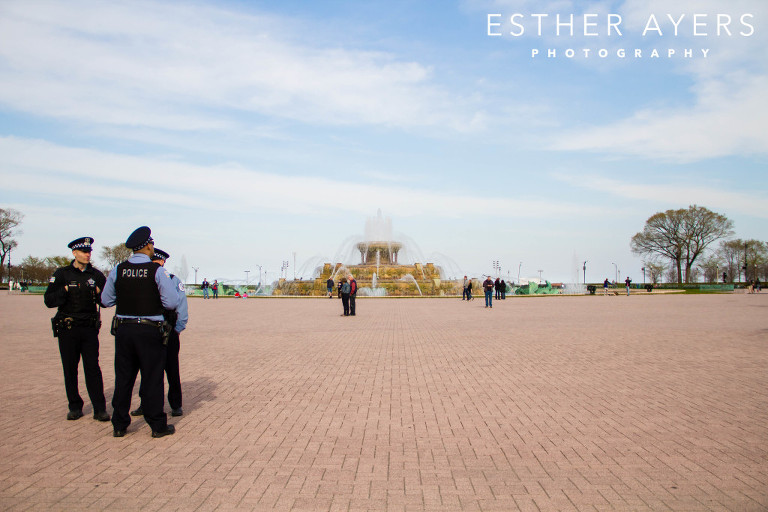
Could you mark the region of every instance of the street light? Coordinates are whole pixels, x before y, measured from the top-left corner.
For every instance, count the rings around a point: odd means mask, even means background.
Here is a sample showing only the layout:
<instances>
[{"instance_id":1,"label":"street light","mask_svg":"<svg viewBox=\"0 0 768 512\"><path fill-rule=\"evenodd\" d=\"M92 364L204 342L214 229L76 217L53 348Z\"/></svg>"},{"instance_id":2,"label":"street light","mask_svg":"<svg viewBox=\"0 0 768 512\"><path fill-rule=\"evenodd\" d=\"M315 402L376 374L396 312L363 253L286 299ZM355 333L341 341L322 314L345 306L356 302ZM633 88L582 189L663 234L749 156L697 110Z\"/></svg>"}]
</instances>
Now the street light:
<instances>
[{"instance_id":1,"label":"street light","mask_svg":"<svg viewBox=\"0 0 768 512\"><path fill-rule=\"evenodd\" d=\"M586 260L583 262L584 284L586 284L586 263L589 261L587 260Z\"/></svg>"},{"instance_id":2,"label":"street light","mask_svg":"<svg viewBox=\"0 0 768 512\"><path fill-rule=\"evenodd\" d=\"M257 265L259 264L255 265L259 268L259 278L258 285L261 285L262 281L261 277L262 273L262 265Z\"/></svg>"},{"instance_id":3,"label":"street light","mask_svg":"<svg viewBox=\"0 0 768 512\"><path fill-rule=\"evenodd\" d=\"M496 272L498 277L500 276L500 272L501 268L498 260L494 260L493 263L493 268Z\"/></svg>"},{"instance_id":4,"label":"street light","mask_svg":"<svg viewBox=\"0 0 768 512\"><path fill-rule=\"evenodd\" d=\"M542 279L542 274L543 270L538 270L538 271L540 275L540 283Z\"/></svg>"},{"instance_id":5,"label":"street light","mask_svg":"<svg viewBox=\"0 0 768 512\"><path fill-rule=\"evenodd\" d=\"M645 273L646 268L644 267L642 267L643 275L643 286L645 286L645 280L646 282Z\"/></svg>"},{"instance_id":6,"label":"street light","mask_svg":"<svg viewBox=\"0 0 768 512\"><path fill-rule=\"evenodd\" d=\"M521 263L520 261L518 271L518 275L517 282L519 286L520 280L520 270L522 265L522 261Z\"/></svg>"},{"instance_id":7,"label":"street light","mask_svg":"<svg viewBox=\"0 0 768 512\"><path fill-rule=\"evenodd\" d=\"M618 283L618 268L616 264L617 263L612 263L615 267L615 279L616 277L615 283Z\"/></svg>"},{"instance_id":8,"label":"street light","mask_svg":"<svg viewBox=\"0 0 768 512\"><path fill-rule=\"evenodd\" d=\"M246 291L248 286L248 282L249 274L250 270L245 270L246 278Z\"/></svg>"}]
</instances>

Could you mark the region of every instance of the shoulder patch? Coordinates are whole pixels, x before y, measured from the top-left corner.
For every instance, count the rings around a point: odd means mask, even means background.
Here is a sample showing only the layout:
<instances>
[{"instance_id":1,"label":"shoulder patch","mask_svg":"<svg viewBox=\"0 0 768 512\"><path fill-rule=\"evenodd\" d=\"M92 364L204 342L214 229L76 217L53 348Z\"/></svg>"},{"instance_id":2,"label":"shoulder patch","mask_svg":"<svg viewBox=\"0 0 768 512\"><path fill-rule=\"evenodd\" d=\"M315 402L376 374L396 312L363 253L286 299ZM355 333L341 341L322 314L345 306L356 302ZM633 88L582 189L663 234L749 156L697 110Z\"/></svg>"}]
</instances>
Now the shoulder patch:
<instances>
[{"instance_id":1,"label":"shoulder patch","mask_svg":"<svg viewBox=\"0 0 768 512\"><path fill-rule=\"evenodd\" d=\"M179 282L178 287L179 291L184 292L185 292L185 288L183 284L184 283Z\"/></svg>"},{"instance_id":2,"label":"shoulder patch","mask_svg":"<svg viewBox=\"0 0 768 512\"><path fill-rule=\"evenodd\" d=\"M166 269L163 268L163 270L167 278L168 276L169 280L171 277L169 273Z\"/></svg>"},{"instance_id":3,"label":"shoulder patch","mask_svg":"<svg viewBox=\"0 0 768 512\"><path fill-rule=\"evenodd\" d=\"M57 277L53 276L49 279L49 283L54 283L56 279L56 278Z\"/></svg>"}]
</instances>

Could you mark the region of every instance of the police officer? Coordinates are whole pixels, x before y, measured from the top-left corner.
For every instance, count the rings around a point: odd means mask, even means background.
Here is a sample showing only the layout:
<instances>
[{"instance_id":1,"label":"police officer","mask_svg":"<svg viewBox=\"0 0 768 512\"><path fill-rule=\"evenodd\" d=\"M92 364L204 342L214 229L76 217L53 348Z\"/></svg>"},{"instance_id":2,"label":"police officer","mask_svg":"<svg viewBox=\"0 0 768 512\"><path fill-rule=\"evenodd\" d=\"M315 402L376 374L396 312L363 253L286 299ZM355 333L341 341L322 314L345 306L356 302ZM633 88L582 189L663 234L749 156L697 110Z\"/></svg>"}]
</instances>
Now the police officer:
<instances>
[{"instance_id":1,"label":"police officer","mask_svg":"<svg viewBox=\"0 0 768 512\"><path fill-rule=\"evenodd\" d=\"M163 313L165 309L175 310L179 304L179 295L166 270L150 259L154 252L154 244L149 227L143 226L133 231L124 244L134 252L130 258L113 269L107 278L102 295L102 304L106 307L116 305L116 314L113 323L115 338L115 388L112 402L114 437L124 437L131 420L129 412L132 393L137 373L141 372L143 395L142 399L145 419L152 429L152 437L161 437L175 433L175 426L167 424L167 417L163 409L163 375L166 359L166 332Z\"/></svg>"},{"instance_id":2,"label":"police officer","mask_svg":"<svg viewBox=\"0 0 768 512\"><path fill-rule=\"evenodd\" d=\"M99 309L100 295L106 280L103 274L90 264L92 246L94 239L90 237L81 237L67 245L72 251L74 259L69 266L58 268L50 279L44 297L45 305L50 308L58 307L58 311L52 321L54 335L58 340L63 369L66 392L69 404L68 420L77 420L83 416L82 408L84 404L78 389L78 366L82 355L86 386L93 408L93 418L99 421L109 421L110 417L106 410L102 375L99 365L99 344L98 335L101 323Z\"/></svg>"},{"instance_id":3,"label":"police officer","mask_svg":"<svg viewBox=\"0 0 768 512\"><path fill-rule=\"evenodd\" d=\"M169 274L180 296L180 303L176 311L170 310L165 310L164 315L167 322L174 326L168 341L165 371L168 382L168 399L171 409L171 416L183 416L182 401L182 395L179 365L180 339L178 334L185 329L188 319L188 307L185 289L183 284L177 276ZM152 261L164 266L170 254L155 247ZM131 412L132 416L143 416L143 408L141 404L137 409ZM138 396L143 397L143 380Z\"/></svg>"}]
</instances>

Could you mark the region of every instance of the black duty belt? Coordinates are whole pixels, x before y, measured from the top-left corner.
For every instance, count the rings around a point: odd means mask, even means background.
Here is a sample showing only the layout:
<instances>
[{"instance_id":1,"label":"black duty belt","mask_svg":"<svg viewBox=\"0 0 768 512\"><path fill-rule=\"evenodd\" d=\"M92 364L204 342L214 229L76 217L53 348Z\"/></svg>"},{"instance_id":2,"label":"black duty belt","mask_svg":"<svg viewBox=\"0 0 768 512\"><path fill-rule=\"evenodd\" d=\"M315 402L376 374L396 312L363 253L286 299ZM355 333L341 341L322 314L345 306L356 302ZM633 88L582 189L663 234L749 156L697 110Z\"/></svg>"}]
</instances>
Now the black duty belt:
<instances>
[{"instance_id":1,"label":"black duty belt","mask_svg":"<svg viewBox=\"0 0 768 512\"><path fill-rule=\"evenodd\" d=\"M136 325L147 325L159 328L163 326L164 322L162 321L151 320L143 318L126 318L116 317L116 321L117 325L131 324Z\"/></svg>"}]
</instances>

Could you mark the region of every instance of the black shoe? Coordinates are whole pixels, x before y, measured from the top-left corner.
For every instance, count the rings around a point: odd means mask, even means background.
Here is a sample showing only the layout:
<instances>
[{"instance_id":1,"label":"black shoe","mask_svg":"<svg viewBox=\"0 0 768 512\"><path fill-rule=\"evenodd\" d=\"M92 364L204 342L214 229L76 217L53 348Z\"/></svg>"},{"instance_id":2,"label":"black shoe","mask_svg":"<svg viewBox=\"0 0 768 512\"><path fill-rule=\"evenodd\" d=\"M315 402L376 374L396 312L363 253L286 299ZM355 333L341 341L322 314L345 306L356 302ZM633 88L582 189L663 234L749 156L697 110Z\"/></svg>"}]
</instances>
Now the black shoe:
<instances>
[{"instance_id":1,"label":"black shoe","mask_svg":"<svg viewBox=\"0 0 768 512\"><path fill-rule=\"evenodd\" d=\"M167 425L165 430L161 431L153 431L152 434L152 438L158 438L163 437L167 435L173 435L175 432L175 427L171 424Z\"/></svg>"},{"instance_id":2,"label":"black shoe","mask_svg":"<svg viewBox=\"0 0 768 512\"><path fill-rule=\"evenodd\" d=\"M67 420L76 420L84 416L81 410L71 410L67 415Z\"/></svg>"},{"instance_id":3,"label":"black shoe","mask_svg":"<svg viewBox=\"0 0 768 512\"><path fill-rule=\"evenodd\" d=\"M110 416L106 411L103 411L99 412L94 412L93 416L93 420L94 419L98 421L105 422L110 421Z\"/></svg>"},{"instance_id":4,"label":"black shoe","mask_svg":"<svg viewBox=\"0 0 768 512\"><path fill-rule=\"evenodd\" d=\"M173 409L172 408L171 415L171 416L178 417L176 416L181 416L183 415L183 411L181 407Z\"/></svg>"},{"instance_id":5,"label":"black shoe","mask_svg":"<svg viewBox=\"0 0 768 512\"><path fill-rule=\"evenodd\" d=\"M116 438L120 437L124 437L126 434L126 430L124 429L115 429L113 432L113 437L117 437Z\"/></svg>"},{"instance_id":6,"label":"black shoe","mask_svg":"<svg viewBox=\"0 0 768 512\"><path fill-rule=\"evenodd\" d=\"M138 408L130 412L130 415L133 416L143 416L143 410L142 406L139 406Z\"/></svg>"}]
</instances>

